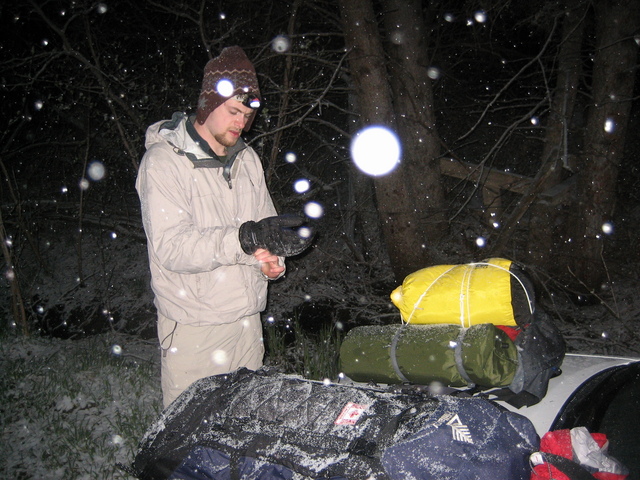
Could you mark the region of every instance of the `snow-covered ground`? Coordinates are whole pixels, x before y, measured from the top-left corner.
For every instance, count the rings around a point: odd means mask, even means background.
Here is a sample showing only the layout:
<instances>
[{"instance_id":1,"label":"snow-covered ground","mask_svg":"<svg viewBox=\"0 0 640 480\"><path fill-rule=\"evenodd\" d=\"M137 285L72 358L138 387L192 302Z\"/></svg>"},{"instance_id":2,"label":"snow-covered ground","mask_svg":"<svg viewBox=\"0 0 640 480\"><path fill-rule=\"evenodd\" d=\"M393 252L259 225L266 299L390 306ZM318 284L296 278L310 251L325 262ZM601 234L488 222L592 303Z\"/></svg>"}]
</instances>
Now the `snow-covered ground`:
<instances>
[{"instance_id":1,"label":"snow-covered ground","mask_svg":"<svg viewBox=\"0 0 640 480\"><path fill-rule=\"evenodd\" d=\"M156 345L131 336L107 334L76 340L32 337L26 338L1 338L0 343L0 368L2 372L0 392L0 423L2 427L0 458L0 477L8 479L130 479L117 468L117 462L127 464L133 459L139 439L161 410L161 397L159 385L159 358Z\"/></svg>"}]
</instances>

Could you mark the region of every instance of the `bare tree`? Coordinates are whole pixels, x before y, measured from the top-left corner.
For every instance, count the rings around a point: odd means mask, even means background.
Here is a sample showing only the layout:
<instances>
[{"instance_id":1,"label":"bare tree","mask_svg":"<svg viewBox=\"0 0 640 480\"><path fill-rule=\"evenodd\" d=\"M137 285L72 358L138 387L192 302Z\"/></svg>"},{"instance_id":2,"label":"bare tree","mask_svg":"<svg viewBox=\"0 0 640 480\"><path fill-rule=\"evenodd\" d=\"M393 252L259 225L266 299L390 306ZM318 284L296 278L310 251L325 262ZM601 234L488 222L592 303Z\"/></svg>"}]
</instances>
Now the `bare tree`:
<instances>
[{"instance_id":1,"label":"bare tree","mask_svg":"<svg viewBox=\"0 0 640 480\"><path fill-rule=\"evenodd\" d=\"M3 140L1 182L3 235L13 244L4 252L5 270L13 267L22 288L5 296L13 299L17 321L33 312L33 293L22 272L45 272L48 266L32 270L20 268L27 262L39 263L39 245L56 233L81 242L83 228L110 229L131 237L142 236L133 183L147 125L195 106L204 64L226 45L241 44L255 64L265 102L262 111L246 139L264 160L270 186L281 211L301 210L310 199L325 205L317 248L292 262L288 282L296 277L300 303L309 284L336 305L352 290L348 277L356 269L363 284L358 298L391 282L390 265L397 283L408 273L439 260L462 261L494 254L526 261L566 280L597 287L603 273L601 225L614 214L615 192L636 65L637 3L580 0L516 2L493 1L431 2L388 0L291 0L283 2L211 2L197 0L96 3L80 0L63 7L47 0L22 0L3 6L3 47L9 54L0 59ZM387 177L369 177L356 169L348 156L349 139L361 128L374 123L387 125L401 137L404 155L398 168ZM107 175L83 191L76 187L96 159L104 163ZM585 134L570 124L584 101L592 102ZM438 171L442 153L463 167L462 179ZM78 252L78 278L92 279L86 248ZM499 228L482 222L488 209L501 212ZM295 194L291 185L301 177L310 180L310 190ZM528 187L509 190L512 178L525 180ZM475 246L478 236L486 236L488 248ZM597 18L600 25L595 33L586 28ZM569 160L577 159L578 174ZM584 60L595 51L593 63ZM564 196L551 196L562 188Z\"/></svg>"},{"instance_id":2,"label":"bare tree","mask_svg":"<svg viewBox=\"0 0 640 480\"><path fill-rule=\"evenodd\" d=\"M585 145L579 157L577 191L576 215L570 220L564 244L568 252L567 267L575 283L583 284L588 290L598 290L607 273L603 257L604 239L608 232L606 223L612 220L617 199L616 190L619 168L623 154L638 64L638 46L635 40L640 24L640 3L617 0L603 0L595 3L595 8L597 44L593 64L591 99L585 136Z\"/></svg>"},{"instance_id":3,"label":"bare tree","mask_svg":"<svg viewBox=\"0 0 640 480\"><path fill-rule=\"evenodd\" d=\"M383 16L389 55L388 66L392 98L396 121L403 146L403 160L409 199L413 201L413 208L425 248L431 253L422 257L422 262L433 263L434 244L446 234L448 229L440 166L441 141L437 131L431 78L437 78L439 70L430 65L429 47L426 32L429 28L424 17L421 0L386 0L382 2L384 12ZM413 265L414 270L426 266L425 263Z\"/></svg>"},{"instance_id":4,"label":"bare tree","mask_svg":"<svg viewBox=\"0 0 640 480\"><path fill-rule=\"evenodd\" d=\"M550 94L550 107L546 125L540 170L537 175L542 179L537 185L534 202L531 208L527 249L525 254L528 262L548 272L553 272L558 264L555 245L561 235L566 219L563 215L564 207L568 200L568 188L556 188L572 174L571 159L573 155L569 147L570 126L583 73L582 66L582 45L589 3L583 0L567 0L565 10L557 60L555 89ZM557 193L552 192L554 188L559 189Z\"/></svg>"},{"instance_id":5,"label":"bare tree","mask_svg":"<svg viewBox=\"0 0 640 480\"><path fill-rule=\"evenodd\" d=\"M372 3L368 0L342 0L339 2L345 35L345 41L349 54L349 64L359 107L360 127L376 124L384 125L396 131L397 125L391 95L384 50ZM410 174L402 162L391 174L374 178L377 207L385 241L396 280L400 280L417 268L428 264L428 256L416 217L415 205L407 179Z\"/></svg>"},{"instance_id":6,"label":"bare tree","mask_svg":"<svg viewBox=\"0 0 640 480\"><path fill-rule=\"evenodd\" d=\"M38 279L20 275L22 266L37 263L39 247L54 236L73 234L77 249L68 249L77 266L79 285L98 281L89 258L96 253L81 247L82 241L106 230L136 239L141 236L137 199L132 183L142 151L146 126L178 112L195 108L204 64L225 45L242 45L256 66L265 100L263 110L247 139L263 159L276 202L287 211L297 210L312 198L326 205L322 231L324 239L347 239L323 251L330 269L360 262L358 268L367 269L367 262L341 216L348 217L346 172L350 166L346 153L348 112L344 77L345 53L335 3L299 0L277 5L267 1L259 5L247 0L226 4L187 0L172 3L150 2L117 4L80 2L57 8L46 0L22 0L3 9L4 36L10 43L9 55L0 60L5 89L0 94L3 110L2 186L2 225L14 245L5 254L6 272L13 265L14 307L25 303L26 315L34 318L34 299L47 308L53 304L34 292L49 266L27 270L37 272ZM95 160L101 162L107 174L100 181L87 178L89 168ZM302 194L293 193L293 182L301 177L309 180L312 189ZM284 161L288 152L297 155L297 162ZM75 274L67 278L76 288Z\"/></svg>"},{"instance_id":7,"label":"bare tree","mask_svg":"<svg viewBox=\"0 0 640 480\"><path fill-rule=\"evenodd\" d=\"M521 159L508 166L526 170L524 147L541 139L539 159L534 170L530 168L530 185L523 195L505 208L504 220L499 229L492 233L487 253L523 260L555 277L566 286L589 291L597 290L606 277L607 268L603 258L607 226L615 211L618 171L623 153L637 67L637 45L634 40L640 24L637 1L632 6L618 1L586 2L566 1L560 12L552 2L538 2L548 16L530 16L520 23L541 26L541 17L554 20L537 55L527 58L522 68L510 77L496 77L493 87L499 86L499 91L483 103L483 107L471 129L459 137L453 148L457 148L462 140L479 140L483 123L493 124L497 117L503 126L497 142L484 141L489 147L477 163L481 167L491 166L490 160L509 155L507 139L515 132L524 130L529 119L537 121L539 115L547 117L543 138L533 128L529 128L530 138L521 137L522 143L510 145ZM581 95L589 104L586 128L572 130L570 124L577 110L576 103ZM515 90L525 87L529 96L521 98L514 97ZM563 34L556 40L555 30L561 19ZM585 26L594 21L597 26L594 36ZM507 115L509 104L517 106L514 117ZM594 38L597 45L589 47ZM584 62L589 56L594 62Z\"/></svg>"}]
</instances>

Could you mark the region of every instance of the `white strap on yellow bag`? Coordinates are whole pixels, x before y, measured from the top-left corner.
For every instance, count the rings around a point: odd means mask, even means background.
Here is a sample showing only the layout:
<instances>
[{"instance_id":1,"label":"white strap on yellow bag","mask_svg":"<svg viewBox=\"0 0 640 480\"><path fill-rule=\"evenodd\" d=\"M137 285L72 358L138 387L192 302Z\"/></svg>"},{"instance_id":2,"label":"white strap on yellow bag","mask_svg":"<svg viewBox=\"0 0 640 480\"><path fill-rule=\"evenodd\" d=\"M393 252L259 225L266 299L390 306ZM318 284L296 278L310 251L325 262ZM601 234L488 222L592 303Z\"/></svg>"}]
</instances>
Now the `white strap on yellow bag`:
<instances>
[{"instance_id":1,"label":"white strap on yellow bag","mask_svg":"<svg viewBox=\"0 0 640 480\"><path fill-rule=\"evenodd\" d=\"M488 323L512 326L517 326L512 304L512 277L516 279L525 293L530 312L533 313L533 300L521 279L511 271L512 261L501 258L492 258L482 262L454 265L438 265L419 270L407 276L401 285L391 293L391 300L400 311L403 322L415 324L458 324L465 329L476 324Z\"/></svg>"}]
</instances>

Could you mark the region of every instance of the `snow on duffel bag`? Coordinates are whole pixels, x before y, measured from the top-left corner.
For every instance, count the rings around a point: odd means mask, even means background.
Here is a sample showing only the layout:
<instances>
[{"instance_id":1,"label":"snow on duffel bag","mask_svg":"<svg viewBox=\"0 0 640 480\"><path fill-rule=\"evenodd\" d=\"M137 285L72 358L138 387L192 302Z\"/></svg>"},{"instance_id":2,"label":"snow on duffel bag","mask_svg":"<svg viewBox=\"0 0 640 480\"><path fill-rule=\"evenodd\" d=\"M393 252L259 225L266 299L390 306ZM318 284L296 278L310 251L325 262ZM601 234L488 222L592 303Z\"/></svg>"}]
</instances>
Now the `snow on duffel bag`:
<instances>
[{"instance_id":1,"label":"snow on duffel bag","mask_svg":"<svg viewBox=\"0 0 640 480\"><path fill-rule=\"evenodd\" d=\"M443 395L435 396L420 390L393 390L313 381L264 369L253 372L242 368L232 374L209 377L195 382L172 403L144 436L130 472L142 480L170 479L315 480L408 480L528 480L530 471L528 458L539 446L539 439L530 420L483 398L465 398Z\"/></svg>"},{"instance_id":2,"label":"snow on duffel bag","mask_svg":"<svg viewBox=\"0 0 640 480\"><path fill-rule=\"evenodd\" d=\"M527 324L534 310L535 297L531 283L519 265L509 260L500 258L492 258L482 262L454 265L438 265L421 269L407 276L402 283L391 294L391 300L400 311L403 321L412 324L458 324L462 327L486 323L513 326Z\"/></svg>"}]
</instances>

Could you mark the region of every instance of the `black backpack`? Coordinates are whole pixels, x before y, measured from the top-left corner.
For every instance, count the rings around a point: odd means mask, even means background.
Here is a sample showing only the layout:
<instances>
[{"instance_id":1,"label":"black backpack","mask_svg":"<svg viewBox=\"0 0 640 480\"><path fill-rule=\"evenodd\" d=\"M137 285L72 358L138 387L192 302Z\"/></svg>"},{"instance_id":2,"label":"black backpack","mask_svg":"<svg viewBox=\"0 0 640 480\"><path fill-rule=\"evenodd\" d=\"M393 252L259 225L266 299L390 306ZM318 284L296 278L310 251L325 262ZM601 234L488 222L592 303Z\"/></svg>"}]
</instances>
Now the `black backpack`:
<instances>
[{"instance_id":1,"label":"black backpack","mask_svg":"<svg viewBox=\"0 0 640 480\"><path fill-rule=\"evenodd\" d=\"M453 480L490 479L527 480L530 472L527 457L539 447L539 438L529 420L486 399L473 397L435 396L421 390L395 391L369 387L317 382L264 369L254 372L242 368L233 374L214 376L197 381L170 405L143 438L133 464L128 471L141 479L258 479L262 480L329 479L426 479Z\"/></svg>"}]
</instances>

